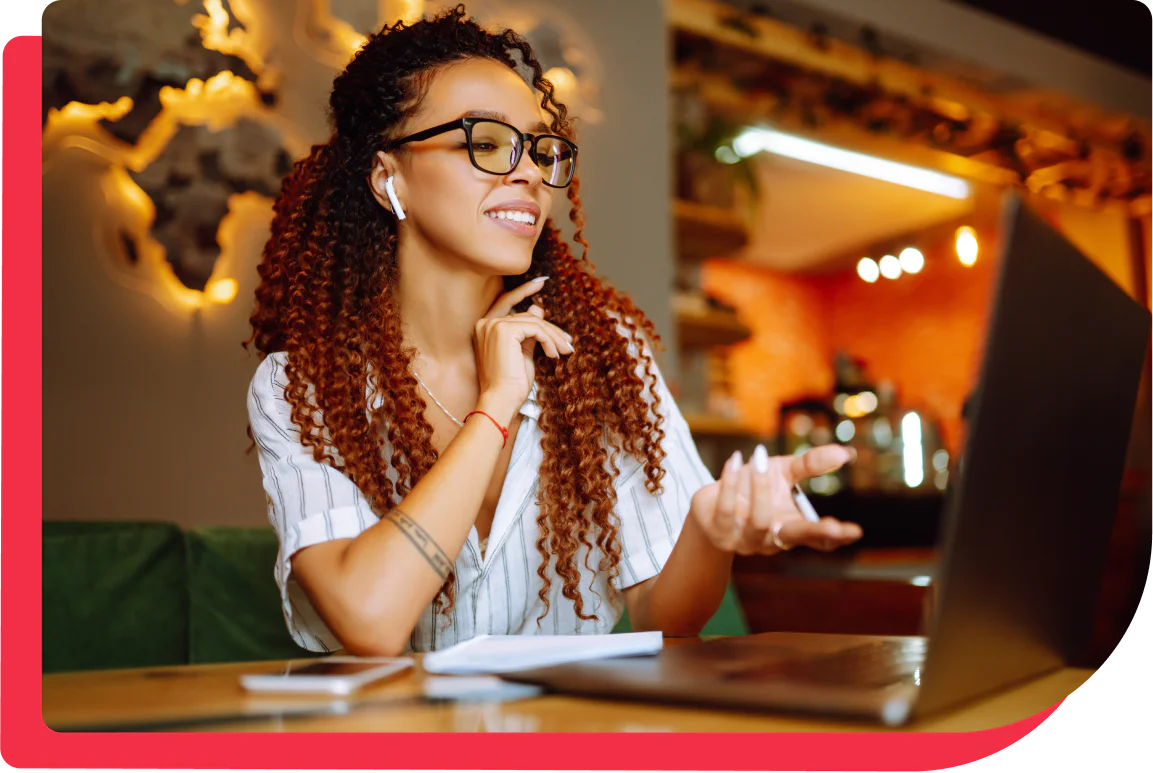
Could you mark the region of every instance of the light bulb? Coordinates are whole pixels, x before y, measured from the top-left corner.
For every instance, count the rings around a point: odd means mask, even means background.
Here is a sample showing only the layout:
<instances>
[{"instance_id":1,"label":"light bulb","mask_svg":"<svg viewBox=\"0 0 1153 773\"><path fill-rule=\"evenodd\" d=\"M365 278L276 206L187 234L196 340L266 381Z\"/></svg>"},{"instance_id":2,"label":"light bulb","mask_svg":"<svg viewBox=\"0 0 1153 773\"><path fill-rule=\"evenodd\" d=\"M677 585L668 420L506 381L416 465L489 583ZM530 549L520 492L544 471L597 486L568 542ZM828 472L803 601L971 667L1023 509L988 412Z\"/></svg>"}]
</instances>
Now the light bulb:
<instances>
[{"instance_id":1,"label":"light bulb","mask_svg":"<svg viewBox=\"0 0 1153 773\"><path fill-rule=\"evenodd\" d=\"M857 272L861 279L869 283L875 283L880 275L880 270L876 262L872 258L865 257L860 260L857 265Z\"/></svg>"},{"instance_id":2,"label":"light bulb","mask_svg":"<svg viewBox=\"0 0 1153 773\"><path fill-rule=\"evenodd\" d=\"M229 304L235 297L238 290L238 286L236 280L231 278L225 278L213 282L207 287L205 292L209 300L218 304Z\"/></svg>"},{"instance_id":3,"label":"light bulb","mask_svg":"<svg viewBox=\"0 0 1153 773\"><path fill-rule=\"evenodd\" d=\"M897 257L892 255L885 255L880 261L879 266L881 275L888 279L894 280L900 277L902 272L902 268L901 263Z\"/></svg>"},{"instance_id":4,"label":"light bulb","mask_svg":"<svg viewBox=\"0 0 1153 773\"><path fill-rule=\"evenodd\" d=\"M924 267L924 256L919 250L913 247L908 247L900 253L899 259L902 270L911 274L916 274Z\"/></svg>"},{"instance_id":5,"label":"light bulb","mask_svg":"<svg viewBox=\"0 0 1153 773\"><path fill-rule=\"evenodd\" d=\"M956 230L956 252L961 263L966 266L972 266L976 262L978 254L978 244L976 232L971 226L962 226Z\"/></svg>"}]
</instances>

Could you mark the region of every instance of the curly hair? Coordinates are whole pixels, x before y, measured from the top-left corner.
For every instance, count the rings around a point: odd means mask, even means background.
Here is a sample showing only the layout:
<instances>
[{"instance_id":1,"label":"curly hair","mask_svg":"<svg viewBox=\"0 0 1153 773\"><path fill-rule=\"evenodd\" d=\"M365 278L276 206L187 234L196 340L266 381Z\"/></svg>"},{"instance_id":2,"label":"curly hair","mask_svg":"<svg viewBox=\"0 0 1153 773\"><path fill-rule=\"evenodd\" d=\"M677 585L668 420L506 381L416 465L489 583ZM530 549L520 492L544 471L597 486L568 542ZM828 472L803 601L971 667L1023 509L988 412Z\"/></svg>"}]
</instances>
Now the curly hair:
<instances>
[{"instance_id":1,"label":"curly hair","mask_svg":"<svg viewBox=\"0 0 1153 773\"><path fill-rule=\"evenodd\" d=\"M395 507L438 460L423 400L409 369L416 350L402 345L400 313L391 291L398 278L396 219L372 197L366 181L375 157L395 136L403 118L420 105L437 71L467 59L490 59L517 70L516 51L551 117L551 132L573 137L573 126L526 40L510 29L495 33L480 27L461 5L408 25L400 21L371 36L335 81L330 99L331 138L293 166L275 203L270 237L263 251L250 338L262 358L275 351L288 353L286 396L303 445L311 449L314 459L340 470L356 484L379 517ZM643 463L648 491L661 492L664 433L655 370L644 340L660 343L651 323L631 300L597 278L589 258L577 178L566 189L581 256L576 259L550 219L545 222L525 275L504 277L507 290L535 275L553 277L538 295L549 310L549 318L580 341L575 353L556 361L537 350L535 362L543 457L537 496L541 587L538 594L548 613L551 561L580 620L599 619L585 613L575 556L586 547L585 569L619 577L620 550L614 481L622 451ZM455 577L450 574L433 602L435 610L452 613ZM389 478L384 439L388 440L396 483ZM601 556L595 570L587 564L594 542Z\"/></svg>"}]
</instances>

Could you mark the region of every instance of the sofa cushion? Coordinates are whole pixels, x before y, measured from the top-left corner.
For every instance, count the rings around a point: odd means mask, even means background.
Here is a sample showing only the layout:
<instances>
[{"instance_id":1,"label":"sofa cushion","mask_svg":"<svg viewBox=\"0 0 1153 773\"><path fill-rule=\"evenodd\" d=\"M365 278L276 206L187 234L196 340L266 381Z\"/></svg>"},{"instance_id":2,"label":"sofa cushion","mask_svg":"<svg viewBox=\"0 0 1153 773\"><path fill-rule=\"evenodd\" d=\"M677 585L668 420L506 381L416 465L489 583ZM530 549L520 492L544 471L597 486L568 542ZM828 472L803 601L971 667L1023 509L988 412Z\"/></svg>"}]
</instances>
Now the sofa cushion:
<instances>
[{"instance_id":1,"label":"sofa cushion","mask_svg":"<svg viewBox=\"0 0 1153 773\"><path fill-rule=\"evenodd\" d=\"M175 524L148 522L70 522L46 521L42 530L42 588L43 672L180 664L187 661L188 606L183 535Z\"/></svg>"},{"instance_id":2,"label":"sofa cushion","mask_svg":"<svg viewBox=\"0 0 1153 773\"><path fill-rule=\"evenodd\" d=\"M273 573L278 549L277 537L269 528L201 527L186 532L189 573L190 613L190 663L229 662L316 656L296 645L287 630Z\"/></svg>"}]
</instances>

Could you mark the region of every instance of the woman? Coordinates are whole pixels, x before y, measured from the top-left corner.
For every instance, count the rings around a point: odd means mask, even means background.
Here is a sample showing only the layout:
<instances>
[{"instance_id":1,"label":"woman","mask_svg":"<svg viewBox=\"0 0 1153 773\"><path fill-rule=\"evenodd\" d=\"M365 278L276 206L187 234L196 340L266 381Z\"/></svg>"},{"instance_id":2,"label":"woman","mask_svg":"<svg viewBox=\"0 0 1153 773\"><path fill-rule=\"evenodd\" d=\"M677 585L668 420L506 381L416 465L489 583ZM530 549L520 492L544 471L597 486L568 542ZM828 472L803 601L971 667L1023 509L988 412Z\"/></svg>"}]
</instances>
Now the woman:
<instances>
[{"instance_id":1,"label":"woman","mask_svg":"<svg viewBox=\"0 0 1153 773\"><path fill-rule=\"evenodd\" d=\"M608 633L626 605L634 628L694 635L716 611L727 585L733 553L771 552L801 544L828 549L857 539L860 528L829 519L810 525L795 510L788 490L795 480L840 468L851 452L839 446L821 447L797 458L770 459L761 447L749 467L736 455L716 483L703 465L645 341L658 340L650 323L632 302L597 279L587 261L572 126L528 45L514 32L489 33L457 7L434 18L388 27L371 37L335 82L330 102L334 134L286 177L261 266L252 339L264 358L251 383L248 405L272 521L282 546L275 571L291 635L303 648L376 655L442 648L483 633ZM574 257L547 216L557 190L566 190L582 256ZM517 73L514 52L532 73L532 88Z\"/></svg>"}]
</instances>

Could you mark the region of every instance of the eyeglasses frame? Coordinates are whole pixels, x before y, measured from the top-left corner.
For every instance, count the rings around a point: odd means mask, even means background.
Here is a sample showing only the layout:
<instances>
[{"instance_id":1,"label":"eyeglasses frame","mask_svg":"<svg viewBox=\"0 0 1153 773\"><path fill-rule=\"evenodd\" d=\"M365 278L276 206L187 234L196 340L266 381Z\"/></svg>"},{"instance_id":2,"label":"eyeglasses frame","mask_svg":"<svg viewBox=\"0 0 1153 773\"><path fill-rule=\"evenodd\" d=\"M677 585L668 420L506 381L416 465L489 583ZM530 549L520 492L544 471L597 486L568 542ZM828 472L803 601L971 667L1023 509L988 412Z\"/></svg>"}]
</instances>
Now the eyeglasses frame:
<instances>
[{"instance_id":1,"label":"eyeglasses frame","mask_svg":"<svg viewBox=\"0 0 1153 773\"><path fill-rule=\"evenodd\" d=\"M573 149L573 163L569 178L564 185L554 185L542 180L545 185L555 188L565 188L570 185L575 175L578 147L565 137L552 134L534 134L520 131L510 124L494 119L468 116L414 133L387 144L389 150L410 142L421 141L459 128L465 131L467 147L472 165L480 171L493 175L502 176L516 169L522 157L526 142L531 142L529 154L530 159L540 168L537 159L537 145L542 138L558 139L568 144ZM506 127L519 137L515 152L515 157L509 172L495 172L482 168L475 159L472 140L472 126L481 122L499 124Z\"/></svg>"}]
</instances>

